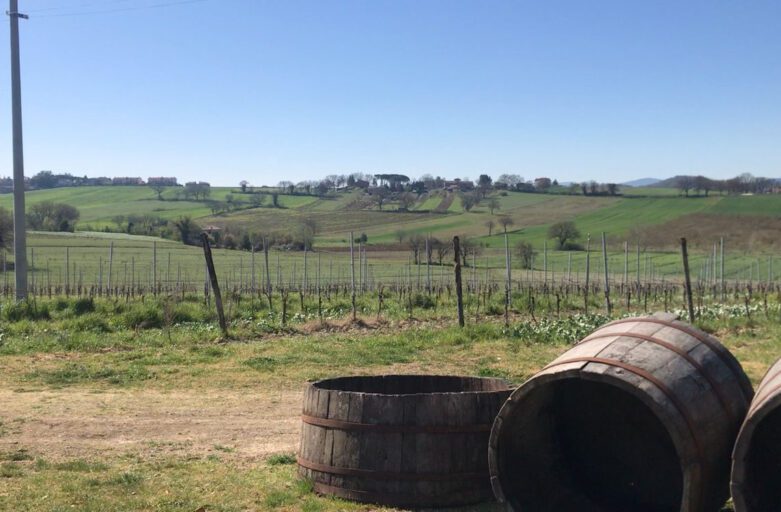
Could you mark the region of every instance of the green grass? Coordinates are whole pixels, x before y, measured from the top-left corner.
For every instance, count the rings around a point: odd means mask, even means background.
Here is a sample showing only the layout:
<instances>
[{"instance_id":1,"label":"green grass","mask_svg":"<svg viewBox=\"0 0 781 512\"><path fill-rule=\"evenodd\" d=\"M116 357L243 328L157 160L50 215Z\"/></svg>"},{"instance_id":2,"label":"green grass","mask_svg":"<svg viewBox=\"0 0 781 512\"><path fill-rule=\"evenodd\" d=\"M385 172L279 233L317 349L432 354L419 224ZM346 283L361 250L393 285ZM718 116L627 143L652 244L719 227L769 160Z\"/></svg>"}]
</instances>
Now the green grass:
<instances>
[{"instance_id":1,"label":"green grass","mask_svg":"<svg viewBox=\"0 0 781 512\"><path fill-rule=\"evenodd\" d=\"M211 348L219 350L219 358L199 361L185 358L184 352L206 350L206 346L189 338L162 344L149 337L130 345L120 337L114 337L115 350L96 353L79 349L68 353L69 362L56 362L36 350L24 356L0 355L0 360L9 371L0 387L4 391L31 384L21 378L19 369L38 371L53 365L81 364L132 365L155 354L159 373L168 378L149 382L135 392L155 389L215 391L244 393L259 389L298 389L307 380L348 374L380 374L389 372L436 372L503 377L519 384L569 347L566 337L545 339L540 332L559 333L570 324L545 318L550 327L533 335L522 334L532 323L520 319L507 331L498 323L486 322L461 330L451 325L426 325L378 333L350 332L317 337L295 335ZM171 454L153 451L119 450L52 461L34 445L0 455L0 510L41 511L77 510L88 511L120 511L269 510L365 511L386 509L315 496L311 483L298 478L293 453L276 453L261 461L243 462L232 446L214 445L212 454ZM755 384L778 355L781 328L777 322L759 315L749 321L737 308L734 313L721 313L705 318L700 325L724 341L739 359ZM94 391L97 400L105 388L125 388L123 383L113 383L96 376L69 384L76 390ZM281 362L272 371L243 364L250 359L269 358ZM57 386L40 382L36 383L46 389ZM498 510L490 504L478 510ZM575 330L572 335L583 336Z\"/></svg>"}]
</instances>

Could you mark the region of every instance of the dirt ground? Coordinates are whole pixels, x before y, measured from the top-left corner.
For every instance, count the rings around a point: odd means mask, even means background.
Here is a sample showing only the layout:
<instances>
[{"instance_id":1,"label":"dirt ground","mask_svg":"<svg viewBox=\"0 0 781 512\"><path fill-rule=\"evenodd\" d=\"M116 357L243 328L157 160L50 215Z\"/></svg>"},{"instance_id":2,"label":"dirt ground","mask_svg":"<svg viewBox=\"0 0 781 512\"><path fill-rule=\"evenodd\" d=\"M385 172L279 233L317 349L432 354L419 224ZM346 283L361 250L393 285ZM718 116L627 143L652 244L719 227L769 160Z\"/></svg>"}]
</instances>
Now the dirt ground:
<instances>
[{"instance_id":1,"label":"dirt ground","mask_svg":"<svg viewBox=\"0 0 781 512\"><path fill-rule=\"evenodd\" d=\"M96 392L78 390L14 391L0 389L0 424L4 433L0 437L0 452L26 450L30 455L48 460L101 457L132 453L142 455L202 455L219 452L222 458L232 458L239 463L250 463L274 453L295 451L298 443L301 391L272 390L260 393L196 392L163 392L151 390L132 390Z\"/></svg>"}]
</instances>

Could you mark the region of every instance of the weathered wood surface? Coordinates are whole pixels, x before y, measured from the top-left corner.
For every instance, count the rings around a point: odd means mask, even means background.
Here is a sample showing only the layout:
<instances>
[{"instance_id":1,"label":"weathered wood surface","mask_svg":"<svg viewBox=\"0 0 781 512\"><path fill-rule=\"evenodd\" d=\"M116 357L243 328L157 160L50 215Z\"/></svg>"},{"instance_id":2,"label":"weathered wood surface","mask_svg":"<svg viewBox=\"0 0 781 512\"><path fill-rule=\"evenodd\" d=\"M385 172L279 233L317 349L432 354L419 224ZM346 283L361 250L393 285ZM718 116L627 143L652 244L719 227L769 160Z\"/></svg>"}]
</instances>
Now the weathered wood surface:
<instances>
[{"instance_id":1,"label":"weathered wood surface","mask_svg":"<svg viewBox=\"0 0 781 512\"><path fill-rule=\"evenodd\" d=\"M572 348L515 391L500 411L492 432L489 450L490 471L496 496L513 510L601 512L650 511L717 512L728 496L730 451L754 393L749 381L736 359L713 337L669 316L661 315L621 320L607 324Z\"/></svg>"},{"instance_id":2,"label":"weathered wood surface","mask_svg":"<svg viewBox=\"0 0 781 512\"><path fill-rule=\"evenodd\" d=\"M737 439L733 455L731 487L736 512L765 512L781 510L781 359L767 372L758 389Z\"/></svg>"},{"instance_id":3,"label":"weathered wood surface","mask_svg":"<svg viewBox=\"0 0 781 512\"><path fill-rule=\"evenodd\" d=\"M301 476L311 479L317 492L354 500L392 506L411 507L454 506L493 500L486 456L491 425L500 407L511 391L506 382L499 379L439 376L383 376L379 377L349 377L310 383L305 387L299 465Z\"/></svg>"}]
</instances>

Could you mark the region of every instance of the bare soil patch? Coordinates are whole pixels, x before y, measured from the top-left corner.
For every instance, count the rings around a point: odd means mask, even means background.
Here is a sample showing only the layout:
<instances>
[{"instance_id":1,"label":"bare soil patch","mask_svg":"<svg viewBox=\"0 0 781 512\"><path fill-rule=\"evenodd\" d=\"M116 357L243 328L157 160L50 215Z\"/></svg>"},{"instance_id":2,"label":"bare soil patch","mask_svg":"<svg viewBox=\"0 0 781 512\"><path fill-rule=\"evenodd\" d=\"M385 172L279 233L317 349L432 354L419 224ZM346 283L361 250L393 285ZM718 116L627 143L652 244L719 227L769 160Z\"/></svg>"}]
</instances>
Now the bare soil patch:
<instances>
[{"instance_id":1,"label":"bare soil patch","mask_svg":"<svg viewBox=\"0 0 781 512\"><path fill-rule=\"evenodd\" d=\"M27 391L0 390L0 424L4 425L0 439L0 453L26 450L31 456L54 460L111 456L126 453L148 456L166 455L197 456L219 453L222 458L232 458L239 463L256 461L274 453L295 451L298 441L301 392L290 390L268 390L251 393L236 393L204 391L167 393L153 390L140 390L93 392L76 389L63 390Z\"/></svg>"},{"instance_id":2,"label":"bare soil patch","mask_svg":"<svg viewBox=\"0 0 781 512\"><path fill-rule=\"evenodd\" d=\"M682 216L662 224L644 227L636 230L632 237L642 240L646 246L661 248L678 248L680 236L685 236L691 248L706 250L713 248L713 243L723 237L727 247L731 250L757 251L771 249L778 250L781 246L781 239L778 235L781 230L781 219L767 216L729 215L698 213Z\"/></svg>"}]
</instances>

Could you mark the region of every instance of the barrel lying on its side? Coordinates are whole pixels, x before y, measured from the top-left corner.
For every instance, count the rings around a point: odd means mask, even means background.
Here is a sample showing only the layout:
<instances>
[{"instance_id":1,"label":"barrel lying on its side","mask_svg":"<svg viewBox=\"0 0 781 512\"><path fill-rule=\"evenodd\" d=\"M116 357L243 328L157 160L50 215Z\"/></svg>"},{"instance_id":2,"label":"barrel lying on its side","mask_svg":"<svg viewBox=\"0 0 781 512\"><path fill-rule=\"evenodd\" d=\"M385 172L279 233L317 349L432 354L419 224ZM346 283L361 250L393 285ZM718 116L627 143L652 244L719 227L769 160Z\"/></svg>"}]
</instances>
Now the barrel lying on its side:
<instances>
[{"instance_id":1,"label":"barrel lying on its side","mask_svg":"<svg viewBox=\"0 0 781 512\"><path fill-rule=\"evenodd\" d=\"M736 512L776 512L781 510L781 359L769 371L761 383L739 435L733 452L732 492Z\"/></svg>"},{"instance_id":2,"label":"barrel lying on its side","mask_svg":"<svg viewBox=\"0 0 781 512\"><path fill-rule=\"evenodd\" d=\"M667 315L620 320L606 325L579 343L514 392L502 408L494 424L489 447L489 463L495 494L514 510L540 512L716 512L728 497L730 451L753 394L750 382L737 361L715 338Z\"/></svg>"},{"instance_id":3,"label":"barrel lying on its side","mask_svg":"<svg viewBox=\"0 0 781 512\"><path fill-rule=\"evenodd\" d=\"M491 426L499 409L511 392L505 381L497 379L439 376L406 376L392 375L379 377L349 377L332 379L309 384L305 389L301 443L298 461L301 474L313 481L315 491L348 499L399 507L420 507L465 505L493 499L486 457Z\"/></svg>"}]
</instances>

